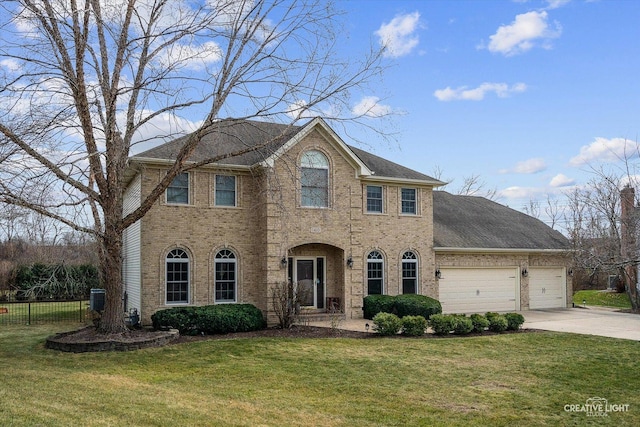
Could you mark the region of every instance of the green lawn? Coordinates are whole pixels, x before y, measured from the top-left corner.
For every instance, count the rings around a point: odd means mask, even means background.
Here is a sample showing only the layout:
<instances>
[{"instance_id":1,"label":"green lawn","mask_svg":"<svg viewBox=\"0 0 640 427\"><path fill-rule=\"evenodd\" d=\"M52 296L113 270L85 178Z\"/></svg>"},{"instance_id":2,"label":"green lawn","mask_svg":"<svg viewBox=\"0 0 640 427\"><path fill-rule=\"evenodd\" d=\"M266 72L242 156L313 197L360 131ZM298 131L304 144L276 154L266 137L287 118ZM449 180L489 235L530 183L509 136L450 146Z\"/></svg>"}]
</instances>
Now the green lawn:
<instances>
[{"instance_id":1,"label":"green lawn","mask_svg":"<svg viewBox=\"0 0 640 427\"><path fill-rule=\"evenodd\" d=\"M404 426L460 425L469 426L605 425L640 426L640 377L637 372L640 349L639 342L598 337L546 332L460 338L424 339L395 338L345 339L255 339L211 340L124 353L69 354L43 349L44 337L60 330L60 326L7 326L0 328L0 420L7 426L59 425L108 426L119 425L152 426ZM629 404L628 412L612 412L602 419L565 411L565 405L581 405L594 396L607 399L610 404Z\"/></svg>"},{"instance_id":2,"label":"green lawn","mask_svg":"<svg viewBox=\"0 0 640 427\"><path fill-rule=\"evenodd\" d=\"M78 301L50 302L46 301L39 301L19 303L0 303L0 325L17 324L21 325L39 323L48 323L60 321L77 322L84 322L89 302L90 301Z\"/></svg>"},{"instance_id":3,"label":"green lawn","mask_svg":"<svg viewBox=\"0 0 640 427\"><path fill-rule=\"evenodd\" d=\"M573 297L574 304L582 306L584 302L588 306L604 306L625 309L631 309L631 304L628 295L625 293L620 293L596 290L582 290L576 292Z\"/></svg>"}]
</instances>

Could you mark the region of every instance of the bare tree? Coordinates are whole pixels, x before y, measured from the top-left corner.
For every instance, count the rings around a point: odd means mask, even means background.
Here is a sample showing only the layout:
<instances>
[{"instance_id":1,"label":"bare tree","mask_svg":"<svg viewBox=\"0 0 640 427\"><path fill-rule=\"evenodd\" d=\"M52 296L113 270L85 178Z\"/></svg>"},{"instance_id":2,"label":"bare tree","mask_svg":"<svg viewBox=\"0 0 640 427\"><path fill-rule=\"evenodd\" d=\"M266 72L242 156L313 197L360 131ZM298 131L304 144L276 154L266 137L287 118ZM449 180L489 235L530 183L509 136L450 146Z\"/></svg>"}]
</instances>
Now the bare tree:
<instances>
[{"instance_id":1,"label":"bare tree","mask_svg":"<svg viewBox=\"0 0 640 427\"><path fill-rule=\"evenodd\" d=\"M637 249L638 215L633 207L627 216L622 214L621 192L625 186L631 185L633 177L619 171L609 170L602 168L592 168L593 178L583 187L574 189L567 195L568 203L565 216L568 232L574 248L574 266L587 272L592 277L602 272L606 274L620 277L624 289L629 296L634 309L638 308L638 299L636 270L640 262ZM631 205L634 206L634 201L630 200Z\"/></svg>"},{"instance_id":2,"label":"bare tree","mask_svg":"<svg viewBox=\"0 0 640 427\"><path fill-rule=\"evenodd\" d=\"M349 97L381 73L381 50L373 49L360 59L337 57L336 45L342 42L341 16L330 3L318 0L215 0L196 2L177 0L18 0L1 2L2 16L10 18L1 22L0 63L5 66L0 73L0 202L24 207L60 222L77 231L92 234L98 242L102 283L106 290L106 305L99 328L100 332L126 332L121 306L121 263L123 230L144 216L176 176L185 170L222 159L215 156L196 164L187 162L203 135L215 131L220 118L262 118L287 123L321 113L330 120L356 120L372 116L367 112L349 115ZM123 194L128 158L134 144L172 139L190 130L167 173L134 211L123 215ZM56 196L43 203L35 203L30 195L44 192ZM239 155L262 147L249 147L224 157Z\"/></svg>"},{"instance_id":3,"label":"bare tree","mask_svg":"<svg viewBox=\"0 0 640 427\"><path fill-rule=\"evenodd\" d=\"M462 178L462 184L453 191L456 195L476 196L483 197L492 200L496 200L498 195L497 188L487 188L486 182L482 180L480 176L476 174L472 174ZM435 166L433 172L435 178L441 180L444 172L439 166ZM440 190L444 190L456 180L452 179L444 179L448 183L438 189Z\"/></svg>"}]
</instances>

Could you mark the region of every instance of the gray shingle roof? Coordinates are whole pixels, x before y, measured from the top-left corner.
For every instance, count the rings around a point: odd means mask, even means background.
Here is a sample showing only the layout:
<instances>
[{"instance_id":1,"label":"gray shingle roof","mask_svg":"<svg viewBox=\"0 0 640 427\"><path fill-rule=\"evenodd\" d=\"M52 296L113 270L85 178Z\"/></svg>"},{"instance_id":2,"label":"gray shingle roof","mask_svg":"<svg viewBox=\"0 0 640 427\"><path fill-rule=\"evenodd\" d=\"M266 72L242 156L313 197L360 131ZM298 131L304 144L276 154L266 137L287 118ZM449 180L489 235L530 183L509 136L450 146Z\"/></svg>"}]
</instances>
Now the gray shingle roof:
<instances>
[{"instance_id":1,"label":"gray shingle roof","mask_svg":"<svg viewBox=\"0 0 640 427\"><path fill-rule=\"evenodd\" d=\"M189 160L197 162L213 157L235 152L262 144L266 141L270 143L251 152L217 161L217 164L229 165L252 166L258 164L269 157L305 127L257 121L226 119L217 123L215 128L201 140ZM369 153L355 147L347 146L369 169L374 171L376 177L381 177L429 181L435 183L440 182L431 177ZM182 146L186 137L182 137L133 156L133 158L146 158L168 160L174 159Z\"/></svg>"},{"instance_id":2,"label":"gray shingle roof","mask_svg":"<svg viewBox=\"0 0 640 427\"><path fill-rule=\"evenodd\" d=\"M408 168L362 150L352 146L348 147L359 157L362 162L366 164L368 168L374 172L374 176L379 177L385 177L415 180L423 180L435 182L440 182L437 180L429 176Z\"/></svg>"},{"instance_id":3,"label":"gray shingle roof","mask_svg":"<svg viewBox=\"0 0 640 427\"><path fill-rule=\"evenodd\" d=\"M562 234L535 218L482 197L453 195L444 191L433 191L434 243L434 248L470 248L503 249L562 250L568 250L570 246L569 241Z\"/></svg>"},{"instance_id":4,"label":"gray shingle roof","mask_svg":"<svg viewBox=\"0 0 640 427\"><path fill-rule=\"evenodd\" d=\"M265 160L303 128L299 126L291 126L274 123L255 121L226 119L217 122L212 131L203 137L189 160L196 162L236 152L268 142L267 144L253 151L241 155L220 160L216 164L251 166ZM187 136L174 140L133 156L133 158L147 158L169 160L175 159Z\"/></svg>"}]
</instances>

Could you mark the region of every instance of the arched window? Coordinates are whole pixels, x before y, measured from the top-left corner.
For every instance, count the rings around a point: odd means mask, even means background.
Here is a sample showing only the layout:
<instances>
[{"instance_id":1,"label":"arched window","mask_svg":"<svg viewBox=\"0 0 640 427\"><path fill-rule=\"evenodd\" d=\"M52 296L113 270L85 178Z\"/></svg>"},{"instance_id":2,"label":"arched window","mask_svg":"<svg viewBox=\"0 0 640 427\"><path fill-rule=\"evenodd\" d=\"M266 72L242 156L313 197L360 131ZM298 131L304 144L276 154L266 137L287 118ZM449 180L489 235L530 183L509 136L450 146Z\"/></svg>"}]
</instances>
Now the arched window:
<instances>
[{"instance_id":1,"label":"arched window","mask_svg":"<svg viewBox=\"0 0 640 427\"><path fill-rule=\"evenodd\" d=\"M237 274L237 269L236 256L231 250L223 249L216 254L215 259L215 279L214 277L215 287L214 298L216 303L223 303L236 302Z\"/></svg>"},{"instance_id":2,"label":"arched window","mask_svg":"<svg viewBox=\"0 0 640 427\"><path fill-rule=\"evenodd\" d=\"M173 249L166 255L166 304L184 304L189 302L189 256L183 249Z\"/></svg>"},{"instance_id":3,"label":"arched window","mask_svg":"<svg viewBox=\"0 0 640 427\"><path fill-rule=\"evenodd\" d=\"M367 295L383 294L384 288L384 260L382 254L378 251L374 250L367 255Z\"/></svg>"},{"instance_id":4,"label":"arched window","mask_svg":"<svg viewBox=\"0 0 640 427\"><path fill-rule=\"evenodd\" d=\"M325 155L319 151L315 150L311 150L304 153L301 158L301 206L308 207L328 207L329 195L329 163Z\"/></svg>"},{"instance_id":5,"label":"arched window","mask_svg":"<svg viewBox=\"0 0 640 427\"><path fill-rule=\"evenodd\" d=\"M417 261L417 257L415 253L411 251L408 251L403 254L402 259L402 294L413 294L417 293L417 282L418 276Z\"/></svg>"}]
</instances>

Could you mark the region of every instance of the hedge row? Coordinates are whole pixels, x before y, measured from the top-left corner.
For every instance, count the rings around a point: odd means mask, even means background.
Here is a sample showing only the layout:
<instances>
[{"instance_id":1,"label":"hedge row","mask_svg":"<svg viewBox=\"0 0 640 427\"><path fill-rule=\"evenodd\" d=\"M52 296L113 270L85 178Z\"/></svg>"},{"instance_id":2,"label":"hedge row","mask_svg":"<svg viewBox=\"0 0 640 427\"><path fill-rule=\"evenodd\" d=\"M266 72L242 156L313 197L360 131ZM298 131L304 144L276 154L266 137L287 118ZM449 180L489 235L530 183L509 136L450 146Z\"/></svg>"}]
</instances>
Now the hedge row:
<instances>
[{"instance_id":1,"label":"hedge row","mask_svg":"<svg viewBox=\"0 0 640 427\"><path fill-rule=\"evenodd\" d=\"M414 294L405 294L396 296L384 295L370 295L364 298L363 303L363 314L364 318L372 320L378 313L391 313L396 315L401 318L408 316L421 316L428 320L431 316L442 312L442 308L440 302L432 298L426 296Z\"/></svg>"},{"instance_id":2,"label":"hedge row","mask_svg":"<svg viewBox=\"0 0 640 427\"><path fill-rule=\"evenodd\" d=\"M439 314L432 316L429 320L429 325L435 334L440 335L447 335L451 333L462 335L473 333L481 333L488 329L493 332L502 332L506 330L519 330L525 320L520 313L506 313L504 315L492 312L487 312L484 316L479 314L473 314L469 317L463 314L449 314L447 315Z\"/></svg>"},{"instance_id":3,"label":"hedge row","mask_svg":"<svg viewBox=\"0 0 640 427\"><path fill-rule=\"evenodd\" d=\"M420 336L424 334L428 325L427 320L422 316L405 316L401 318L394 314L390 313L380 312L374 316L373 321L374 323L373 330L381 335L396 335L401 331L403 335L412 336Z\"/></svg>"},{"instance_id":4,"label":"hedge row","mask_svg":"<svg viewBox=\"0 0 640 427\"><path fill-rule=\"evenodd\" d=\"M262 313L258 308L250 304L224 304L193 307L176 307L158 311L150 316L155 330L169 328L178 329L181 334L186 335L211 334L223 334L235 332L245 332L263 329L267 326Z\"/></svg>"}]
</instances>

